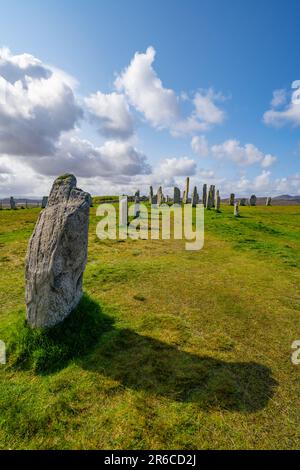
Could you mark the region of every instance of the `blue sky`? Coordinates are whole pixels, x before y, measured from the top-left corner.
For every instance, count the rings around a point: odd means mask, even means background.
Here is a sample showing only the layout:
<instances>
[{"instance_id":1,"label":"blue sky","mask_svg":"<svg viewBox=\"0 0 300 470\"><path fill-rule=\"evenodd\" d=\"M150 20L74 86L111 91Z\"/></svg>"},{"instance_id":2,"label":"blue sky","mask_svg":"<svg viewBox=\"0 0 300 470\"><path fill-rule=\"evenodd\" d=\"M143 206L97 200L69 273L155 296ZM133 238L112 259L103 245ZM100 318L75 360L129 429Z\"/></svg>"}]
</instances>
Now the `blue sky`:
<instances>
[{"instance_id":1,"label":"blue sky","mask_svg":"<svg viewBox=\"0 0 300 470\"><path fill-rule=\"evenodd\" d=\"M186 175L191 175L192 184L215 183L225 197L231 190L245 196L251 192L259 194L300 193L300 105L292 103L292 83L300 78L298 53L300 5L298 1L178 0L127 0L87 1L79 0L7 1L1 0L0 47L7 47L11 51L0 54L0 73L8 102L0 104L0 193L2 197L9 195L41 195L48 190L54 177L61 171L73 171L79 179L79 183L94 194L134 191L138 186L146 193L149 184L163 184L167 193L175 183L181 186ZM23 73L19 86L12 65ZM31 75L33 69L37 70L37 59L43 76ZM21 135L18 145L10 142L15 135Z\"/></svg>"}]
</instances>

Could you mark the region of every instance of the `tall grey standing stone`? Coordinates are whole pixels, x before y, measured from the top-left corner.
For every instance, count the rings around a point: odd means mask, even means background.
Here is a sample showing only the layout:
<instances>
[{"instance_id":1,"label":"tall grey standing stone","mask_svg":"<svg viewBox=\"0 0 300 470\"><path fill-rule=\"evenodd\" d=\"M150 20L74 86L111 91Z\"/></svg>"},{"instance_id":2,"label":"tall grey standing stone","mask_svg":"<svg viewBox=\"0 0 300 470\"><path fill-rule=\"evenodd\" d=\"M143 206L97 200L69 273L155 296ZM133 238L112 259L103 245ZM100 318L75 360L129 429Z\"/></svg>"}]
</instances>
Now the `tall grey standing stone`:
<instances>
[{"instance_id":1,"label":"tall grey standing stone","mask_svg":"<svg viewBox=\"0 0 300 470\"><path fill-rule=\"evenodd\" d=\"M253 195L255 194L251 195L250 199L249 203L250 201L250 206L256 206L256 203L257 199L255 195Z\"/></svg>"},{"instance_id":2,"label":"tall grey standing stone","mask_svg":"<svg viewBox=\"0 0 300 470\"><path fill-rule=\"evenodd\" d=\"M205 207L206 207L207 199L207 184L204 184L203 186L202 199L202 203L204 206Z\"/></svg>"},{"instance_id":3,"label":"tall grey standing stone","mask_svg":"<svg viewBox=\"0 0 300 470\"><path fill-rule=\"evenodd\" d=\"M234 216L237 217L239 216L239 204L240 203L236 202L234 204Z\"/></svg>"},{"instance_id":4,"label":"tall grey standing stone","mask_svg":"<svg viewBox=\"0 0 300 470\"><path fill-rule=\"evenodd\" d=\"M119 201L119 226L123 227L127 227L128 223L128 200L127 196L120 196Z\"/></svg>"},{"instance_id":5,"label":"tall grey standing stone","mask_svg":"<svg viewBox=\"0 0 300 470\"><path fill-rule=\"evenodd\" d=\"M140 201L139 192L137 192L134 199L134 217L139 217L140 213Z\"/></svg>"},{"instance_id":6,"label":"tall grey standing stone","mask_svg":"<svg viewBox=\"0 0 300 470\"><path fill-rule=\"evenodd\" d=\"M247 202L246 198L241 198L240 201L240 206L246 206L246 202Z\"/></svg>"},{"instance_id":7,"label":"tall grey standing stone","mask_svg":"<svg viewBox=\"0 0 300 470\"><path fill-rule=\"evenodd\" d=\"M150 186L149 196L149 200L150 204L153 204L153 188L154 187Z\"/></svg>"},{"instance_id":8,"label":"tall grey standing stone","mask_svg":"<svg viewBox=\"0 0 300 470\"><path fill-rule=\"evenodd\" d=\"M212 190L211 188L208 192L207 196L206 207L209 211L213 206L213 195Z\"/></svg>"},{"instance_id":9,"label":"tall grey standing stone","mask_svg":"<svg viewBox=\"0 0 300 470\"><path fill-rule=\"evenodd\" d=\"M189 177L187 177L186 180L184 193L183 198L183 203L186 204L188 203L189 191Z\"/></svg>"},{"instance_id":10,"label":"tall grey standing stone","mask_svg":"<svg viewBox=\"0 0 300 470\"><path fill-rule=\"evenodd\" d=\"M153 195L152 198L151 204L153 205L157 205L157 195Z\"/></svg>"},{"instance_id":11,"label":"tall grey standing stone","mask_svg":"<svg viewBox=\"0 0 300 470\"><path fill-rule=\"evenodd\" d=\"M178 187L174 187L174 192L173 203L176 204L180 204L180 189Z\"/></svg>"},{"instance_id":12,"label":"tall grey standing stone","mask_svg":"<svg viewBox=\"0 0 300 470\"><path fill-rule=\"evenodd\" d=\"M272 197L271 199L271 197L267 197L266 204L266 206L271 206Z\"/></svg>"},{"instance_id":13,"label":"tall grey standing stone","mask_svg":"<svg viewBox=\"0 0 300 470\"><path fill-rule=\"evenodd\" d=\"M42 202L41 207L44 208L46 207L48 201L48 197L46 196L45 195L42 199Z\"/></svg>"},{"instance_id":14,"label":"tall grey standing stone","mask_svg":"<svg viewBox=\"0 0 300 470\"><path fill-rule=\"evenodd\" d=\"M211 185L210 188L211 193L212 207L216 206L215 205L215 185Z\"/></svg>"},{"instance_id":15,"label":"tall grey standing stone","mask_svg":"<svg viewBox=\"0 0 300 470\"><path fill-rule=\"evenodd\" d=\"M15 210L16 209L16 205L15 200L11 195L10 200L10 206L12 210Z\"/></svg>"},{"instance_id":16,"label":"tall grey standing stone","mask_svg":"<svg viewBox=\"0 0 300 470\"><path fill-rule=\"evenodd\" d=\"M215 200L215 209L216 211L220 211L221 202L220 193L219 195L219 190L216 191Z\"/></svg>"},{"instance_id":17,"label":"tall grey standing stone","mask_svg":"<svg viewBox=\"0 0 300 470\"><path fill-rule=\"evenodd\" d=\"M197 187L195 186L192 193L192 199L191 201L192 207L196 207L196 206L199 202L199 197L197 189Z\"/></svg>"},{"instance_id":18,"label":"tall grey standing stone","mask_svg":"<svg viewBox=\"0 0 300 470\"><path fill-rule=\"evenodd\" d=\"M161 185L158 189L157 194L157 204L160 205L163 203L163 196L162 189Z\"/></svg>"},{"instance_id":19,"label":"tall grey standing stone","mask_svg":"<svg viewBox=\"0 0 300 470\"><path fill-rule=\"evenodd\" d=\"M234 206L235 200L235 195L236 194L232 193L231 192L229 200L229 204L232 206Z\"/></svg>"},{"instance_id":20,"label":"tall grey standing stone","mask_svg":"<svg viewBox=\"0 0 300 470\"><path fill-rule=\"evenodd\" d=\"M67 174L57 178L54 182L49 197L47 206L40 214L28 246L25 265L25 294L28 324L33 328L42 327L52 327L64 320L77 305L82 295L82 280L87 258L89 214L91 195L76 187L76 179L74 175Z\"/></svg>"}]
</instances>

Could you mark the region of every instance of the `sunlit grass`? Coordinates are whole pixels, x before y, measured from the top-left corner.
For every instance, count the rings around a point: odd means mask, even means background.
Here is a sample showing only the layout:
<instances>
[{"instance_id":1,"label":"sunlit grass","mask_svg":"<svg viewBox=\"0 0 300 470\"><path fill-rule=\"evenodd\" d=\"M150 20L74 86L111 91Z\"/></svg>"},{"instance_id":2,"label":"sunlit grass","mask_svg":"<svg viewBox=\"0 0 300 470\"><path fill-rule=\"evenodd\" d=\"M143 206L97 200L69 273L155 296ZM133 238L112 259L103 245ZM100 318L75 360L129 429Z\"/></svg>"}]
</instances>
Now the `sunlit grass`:
<instances>
[{"instance_id":1,"label":"sunlit grass","mask_svg":"<svg viewBox=\"0 0 300 470\"><path fill-rule=\"evenodd\" d=\"M222 205L222 212L205 211L205 246L200 252L189 252L184 249L184 240L99 241L96 236L96 206L91 209L88 264L85 272L84 289L91 300L83 301L71 328L61 325L57 336L42 332L31 333L24 325L24 259L28 240L40 209L0 211L0 261L1 265L0 314L0 338L8 342L14 340L13 352L6 367L0 365L0 448L151 448L164 449L185 448L299 448L300 438L299 380L300 368L291 364L291 343L300 337L300 258L300 206L240 208L241 217L235 220L232 207ZM23 340L16 342L15 328ZM77 320L79 319L79 336L76 344Z\"/></svg>"}]
</instances>

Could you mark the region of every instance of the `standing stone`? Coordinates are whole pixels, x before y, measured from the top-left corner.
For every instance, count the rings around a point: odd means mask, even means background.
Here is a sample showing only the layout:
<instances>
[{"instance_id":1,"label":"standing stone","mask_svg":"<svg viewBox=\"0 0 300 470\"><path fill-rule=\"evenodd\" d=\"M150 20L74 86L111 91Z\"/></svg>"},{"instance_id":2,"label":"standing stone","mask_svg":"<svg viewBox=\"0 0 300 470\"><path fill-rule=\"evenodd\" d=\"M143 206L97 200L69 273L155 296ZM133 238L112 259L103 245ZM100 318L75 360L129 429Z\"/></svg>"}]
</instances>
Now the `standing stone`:
<instances>
[{"instance_id":1,"label":"standing stone","mask_svg":"<svg viewBox=\"0 0 300 470\"><path fill-rule=\"evenodd\" d=\"M134 218L139 217L140 213L140 200L139 195L138 197L136 193L134 203Z\"/></svg>"},{"instance_id":2,"label":"standing stone","mask_svg":"<svg viewBox=\"0 0 300 470\"><path fill-rule=\"evenodd\" d=\"M271 206L272 197L271 199L271 197L267 197L266 204L266 206Z\"/></svg>"},{"instance_id":3,"label":"standing stone","mask_svg":"<svg viewBox=\"0 0 300 470\"><path fill-rule=\"evenodd\" d=\"M180 189L178 187L174 187L174 196L173 200L174 204L180 204Z\"/></svg>"},{"instance_id":4,"label":"standing stone","mask_svg":"<svg viewBox=\"0 0 300 470\"><path fill-rule=\"evenodd\" d=\"M150 186L149 196L149 200L150 204L153 204L153 188L154 187Z\"/></svg>"},{"instance_id":5,"label":"standing stone","mask_svg":"<svg viewBox=\"0 0 300 470\"><path fill-rule=\"evenodd\" d=\"M45 195L42 199L42 202L41 207L44 208L46 207L48 201L48 197L46 196ZM27 201L26 202L27 204Z\"/></svg>"},{"instance_id":6,"label":"standing stone","mask_svg":"<svg viewBox=\"0 0 300 470\"><path fill-rule=\"evenodd\" d=\"M253 195L255 194L251 195L250 200L250 206L256 206L256 203L257 199L255 195Z\"/></svg>"},{"instance_id":7,"label":"standing stone","mask_svg":"<svg viewBox=\"0 0 300 470\"><path fill-rule=\"evenodd\" d=\"M192 199L191 201L192 207L196 207L196 206L199 202L199 196L197 191L197 187L195 186L192 193Z\"/></svg>"},{"instance_id":8,"label":"standing stone","mask_svg":"<svg viewBox=\"0 0 300 470\"><path fill-rule=\"evenodd\" d=\"M206 207L209 211L213 206L213 201L212 196L213 198L212 190L211 188L208 192L207 196Z\"/></svg>"},{"instance_id":9,"label":"standing stone","mask_svg":"<svg viewBox=\"0 0 300 470\"><path fill-rule=\"evenodd\" d=\"M239 216L239 204L240 203L236 202L234 204L234 216L237 217Z\"/></svg>"},{"instance_id":10,"label":"standing stone","mask_svg":"<svg viewBox=\"0 0 300 470\"><path fill-rule=\"evenodd\" d=\"M127 196L123 196L125 195L119 197L119 226L123 227L127 227L128 223L128 200Z\"/></svg>"},{"instance_id":11,"label":"standing stone","mask_svg":"<svg viewBox=\"0 0 300 470\"><path fill-rule=\"evenodd\" d=\"M215 209L216 211L220 211L221 202L220 193L219 195L219 190L216 191L215 200Z\"/></svg>"},{"instance_id":12,"label":"standing stone","mask_svg":"<svg viewBox=\"0 0 300 470\"><path fill-rule=\"evenodd\" d=\"M216 206L215 205L215 185L211 185L210 187L212 202L212 207Z\"/></svg>"},{"instance_id":13,"label":"standing stone","mask_svg":"<svg viewBox=\"0 0 300 470\"><path fill-rule=\"evenodd\" d=\"M13 197L10 197L10 205L11 209L15 210L16 209L16 205L15 200Z\"/></svg>"},{"instance_id":14,"label":"standing stone","mask_svg":"<svg viewBox=\"0 0 300 470\"><path fill-rule=\"evenodd\" d=\"M153 205L157 205L157 195L153 195L152 197L152 201L151 204Z\"/></svg>"},{"instance_id":15,"label":"standing stone","mask_svg":"<svg viewBox=\"0 0 300 470\"><path fill-rule=\"evenodd\" d=\"M188 203L189 191L189 177L187 177L186 180L185 188L183 198L183 203L186 204Z\"/></svg>"},{"instance_id":16,"label":"standing stone","mask_svg":"<svg viewBox=\"0 0 300 470\"><path fill-rule=\"evenodd\" d=\"M205 207L206 207L207 199L207 184L204 184L203 186L202 199L202 203L204 206Z\"/></svg>"},{"instance_id":17,"label":"standing stone","mask_svg":"<svg viewBox=\"0 0 300 470\"><path fill-rule=\"evenodd\" d=\"M236 194L232 193L231 192L229 200L229 204L232 206L234 206L235 200L235 195Z\"/></svg>"},{"instance_id":18,"label":"standing stone","mask_svg":"<svg viewBox=\"0 0 300 470\"><path fill-rule=\"evenodd\" d=\"M25 293L28 323L32 328L53 326L64 320L77 305L82 295L82 280L87 258L89 212L91 195L76 187L76 179L74 175L66 174L56 179L53 184L47 206L40 214L28 246L25 265Z\"/></svg>"},{"instance_id":19,"label":"standing stone","mask_svg":"<svg viewBox=\"0 0 300 470\"><path fill-rule=\"evenodd\" d=\"M246 206L246 202L247 202L246 198L241 198L240 201L240 206Z\"/></svg>"},{"instance_id":20,"label":"standing stone","mask_svg":"<svg viewBox=\"0 0 300 470\"><path fill-rule=\"evenodd\" d=\"M160 205L163 203L163 196L162 189L161 185L158 189L157 194L157 204Z\"/></svg>"}]
</instances>

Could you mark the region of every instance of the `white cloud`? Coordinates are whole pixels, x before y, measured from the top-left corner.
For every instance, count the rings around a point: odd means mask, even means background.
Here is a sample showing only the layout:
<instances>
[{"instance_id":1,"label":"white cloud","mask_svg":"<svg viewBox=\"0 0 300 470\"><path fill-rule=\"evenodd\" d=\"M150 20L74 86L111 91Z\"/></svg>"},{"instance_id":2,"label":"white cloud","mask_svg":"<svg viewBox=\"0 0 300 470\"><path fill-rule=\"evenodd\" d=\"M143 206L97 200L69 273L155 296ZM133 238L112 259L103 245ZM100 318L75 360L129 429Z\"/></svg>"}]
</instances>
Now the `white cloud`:
<instances>
[{"instance_id":1,"label":"white cloud","mask_svg":"<svg viewBox=\"0 0 300 470\"><path fill-rule=\"evenodd\" d=\"M194 153L201 157L205 157L209 155L209 147L208 142L205 136L201 135L202 136L194 136L192 139L191 143L191 147Z\"/></svg>"},{"instance_id":2,"label":"white cloud","mask_svg":"<svg viewBox=\"0 0 300 470\"><path fill-rule=\"evenodd\" d=\"M209 147L207 139L203 136L194 136L191 142L192 151L201 157L204 157L210 155L215 158L220 159L225 159L230 160L239 165L252 165L257 163L266 168L272 165L277 159L276 157L270 154L265 154L254 145L250 143L243 145L241 145L239 141L235 139L228 139L220 144L216 144Z\"/></svg>"},{"instance_id":3,"label":"white cloud","mask_svg":"<svg viewBox=\"0 0 300 470\"><path fill-rule=\"evenodd\" d=\"M222 110L216 106L215 101L219 99L225 99L221 95L215 94L213 90L209 89L207 92L197 93L196 94L193 101L195 106L195 111L197 118L208 125L219 124L223 122L225 118L225 114L223 110Z\"/></svg>"},{"instance_id":4,"label":"white cloud","mask_svg":"<svg viewBox=\"0 0 300 470\"><path fill-rule=\"evenodd\" d=\"M0 94L5 97L5 101L0 101L0 153L15 155L46 155L53 154L55 150L55 144L61 133L73 129L77 121L83 115L77 103L69 80L64 80L66 75L50 68L28 54L13 56L8 49L0 49Z\"/></svg>"},{"instance_id":5,"label":"white cloud","mask_svg":"<svg viewBox=\"0 0 300 470\"><path fill-rule=\"evenodd\" d=\"M96 147L90 142L71 135L66 134L62 136L58 144L55 155L53 155L37 158L27 158L28 164L39 173L43 175L51 175L55 176L67 172L71 172L81 177L90 178L97 176L114 176L123 175L127 176L141 174L146 174L151 172L151 168L147 162L147 157L128 142L108 140L102 146Z\"/></svg>"},{"instance_id":6,"label":"white cloud","mask_svg":"<svg viewBox=\"0 0 300 470\"><path fill-rule=\"evenodd\" d=\"M180 100L186 101L190 101L186 93L183 92L179 98L172 89L164 87L162 81L158 76L152 65L154 61L156 52L153 47L148 47L145 53L135 53L134 57L128 67L119 75L115 81L116 90L124 92L128 98L130 103L139 111L154 128L161 129L169 129L173 135L187 134L207 130L213 125L221 123L224 119L225 113L216 106L215 101L220 100L221 95L214 93L212 89L205 91L197 92L192 101L194 108L189 117L183 117L179 104Z\"/></svg>"},{"instance_id":7,"label":"white cloud","mask_svg":"<svg viewBox=\"0 0 300 470\"><path fill-rule=\"evenodd\" d=\"M183 176L187 176L194 175L196 172L197 163L194 160L187 157L182 157L178 158L168 158L163 160L159 166L158 174L163 175L163 177Z\"/></svg>"},{"instance_id":8,"label":"white cloud","mask_svg":"<svg viewBox=\"0 0 300 470\"><path fill-rule=\"evenodd\" d=\"M136 53L130 64L116 80L115 83L117 90L124 90L132 105L140 112L144 114L146 118L154 127L161 128L171 125L179 116L178 100L173 90L164 88L161 81L152 66L156 53L153 47L148 47L145 53Z\"/></svg>"},{"instance_id":9,"label":"white cloud","mask_svg":"<svg viewBox=\"0 0 300 470\"><path fill-rule=\"evenodd\" d=\"M125 139L131 136L134 130L133 121L128 104L124 95L115 92L108 94L104 94L99 91L96 93L91 95L84 100L88 109L96 123L99 125L99 132L105 136L111 138L116 138Z\"/></svg>"},{"instance_id":10,"label":"white cloud","mask_svg":"<svg viewBox=\"0 0 300 470\"><path fill-rule=\"evenodd\" d=\"M286 91L284 96L284 90L276 90L273 94L273 98L271 102L271 108L263 114L263 121L268 125L276 127L280 127L286 124L290 124L294 126L300 126L300 104L298 98L299 93L299 89L296 89L291 95L290 102L286 104ZM279 106L283 106L281 110L277 109Z\"/></svg>"}]
</instances>

